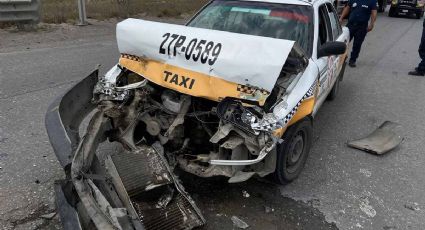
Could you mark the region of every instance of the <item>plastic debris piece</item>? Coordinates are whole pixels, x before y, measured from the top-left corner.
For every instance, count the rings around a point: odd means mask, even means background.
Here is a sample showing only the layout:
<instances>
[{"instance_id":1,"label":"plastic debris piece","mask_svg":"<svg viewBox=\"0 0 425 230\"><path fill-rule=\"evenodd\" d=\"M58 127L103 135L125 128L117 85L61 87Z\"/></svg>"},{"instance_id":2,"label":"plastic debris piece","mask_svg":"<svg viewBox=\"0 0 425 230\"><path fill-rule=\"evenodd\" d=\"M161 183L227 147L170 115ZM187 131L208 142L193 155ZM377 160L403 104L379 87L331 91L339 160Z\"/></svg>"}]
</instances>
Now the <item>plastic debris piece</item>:
<instances>
[{"instance_id":1,"label":"plastic debris piece","mask_svg":"<svg viewBox=\"0 0 425 230\"><path fill-rule=\"evenodd\" d=\"M46 219L52 219L56 214L56 212L52 212L52 213L42 215L41 218Z\"/></svg>"},{"instance_id":2,"label":"plastic debris piece","mask_svg":"<svg viewBox=\"0 0 425 230\"><path fill-rule=\"evenodd\" d=\"M370 153L380 155L384 154L392 150L398 146L402 142L403 138L396 134L396 130L400 127L398 124L390 121L386 121L381 125L376 130L366 137L358 140L350 141L346 144L350 147L364 151Z\"/></svg>"},{"instance_id":3,"label":"plastic debris piece","mask_svg":"<svg viewBox=\"0 0 425 230\"><path fill-rule=\"evenodd\" d=\"M249 227L249 225L239 218L235 216L232 216L231 219L235 227L239 228L240 229L245 229Z\"/></svg>"}]
</instances>

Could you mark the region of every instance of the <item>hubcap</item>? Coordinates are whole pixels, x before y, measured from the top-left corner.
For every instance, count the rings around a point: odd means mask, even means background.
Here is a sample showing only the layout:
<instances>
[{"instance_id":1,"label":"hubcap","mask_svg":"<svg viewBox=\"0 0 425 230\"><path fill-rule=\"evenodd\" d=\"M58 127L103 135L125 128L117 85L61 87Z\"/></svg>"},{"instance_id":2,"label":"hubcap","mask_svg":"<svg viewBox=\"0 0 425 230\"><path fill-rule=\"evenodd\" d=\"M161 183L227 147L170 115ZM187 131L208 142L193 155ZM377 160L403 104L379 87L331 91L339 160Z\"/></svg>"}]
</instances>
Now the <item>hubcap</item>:
<instances>
[{"instance_id":1,"label":"hubcap","mask_svg":"<svg viewBox=\"0 0 425 230\"><path fill-rule=\"evenodd\" d=\"M305 136L304 132L300 131L294 136L294 137L291 142L289 148L289 150L287 158L287 167L286 167L288 172L292 173L296 171L299 165L301 159L304 152L305 145L304 144Z\"/></svg>"}]
</instances>

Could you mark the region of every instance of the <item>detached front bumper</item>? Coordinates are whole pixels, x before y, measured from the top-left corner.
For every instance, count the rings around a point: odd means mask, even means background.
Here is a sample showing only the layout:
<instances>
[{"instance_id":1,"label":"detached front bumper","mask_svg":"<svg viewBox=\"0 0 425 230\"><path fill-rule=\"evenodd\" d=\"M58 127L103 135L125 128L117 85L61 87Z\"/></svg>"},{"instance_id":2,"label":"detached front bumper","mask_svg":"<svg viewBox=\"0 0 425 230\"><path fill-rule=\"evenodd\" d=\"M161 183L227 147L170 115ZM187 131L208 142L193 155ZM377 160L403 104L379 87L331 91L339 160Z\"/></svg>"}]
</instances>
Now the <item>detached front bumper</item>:
<instances>
[{"instance_id":1,"label":"detached front bumper","mask_svg":"<svg viewBox=\"0 0 425 230\"><path fill-rule=\"evenodd\" d=\"M53 103L49 107L45 119L45 123L50 142L61 165L66 171L71 164L73 155L80 141L79 128L80 125L83 120L95 107L91 102L93 95L93 90L98 80L98 70L95 70L87 77L75 85L68 91L55 99Z\"/></svg>"},{"instance_id":2,"label":"detached front bumper","mask_svg":"<svg viewBox=\"0 0 425 230\"><path fill-rule=\"evenodd\" d=\"M75 85L68 91L55 99L48 109L45 119L45 123L50 142L57 157L61 165L67 173L68 177L74 153L80 141L79 128L82 121L95 107L91 102L94 87L98 79L98 70L95 70L87 77ZM63 226L65 230L77 230L82 229L82 222L77 211L76 202L77 197L74 194L71 181L62 180L56 182L54 187L56 198L57 207L61 220Z\"/></svg>"}]
</instances>

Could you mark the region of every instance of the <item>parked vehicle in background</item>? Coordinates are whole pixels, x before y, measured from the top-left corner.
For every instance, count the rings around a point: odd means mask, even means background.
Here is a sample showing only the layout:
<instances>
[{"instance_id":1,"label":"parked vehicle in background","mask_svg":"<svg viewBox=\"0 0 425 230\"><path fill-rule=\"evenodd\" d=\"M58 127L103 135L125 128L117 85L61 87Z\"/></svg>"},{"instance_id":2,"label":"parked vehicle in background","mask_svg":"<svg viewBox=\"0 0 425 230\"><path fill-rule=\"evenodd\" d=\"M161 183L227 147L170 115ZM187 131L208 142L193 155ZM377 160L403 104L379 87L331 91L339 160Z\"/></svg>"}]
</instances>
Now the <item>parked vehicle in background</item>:
<instances>
[{"instance_id":1,"label":"parked vehicle in background","mask_svg":"<svg viewBox=\"0 0 425 230\"><path fill-rule=\"evenodd\" d=\"M378 0L378 12L384 12L387 6L387 0Z\"/></svg>"},{"instance_id":2,"label":"parked vehicle in background","mask_svg":"<svg viewBox=\"0 0 425 230\"><path fill-rule=\"evenodd\" d=\"M393 17L397 16L401 14L406 15L411 15L413 14L418 19L422 18L424 14L424 5L425 1L423 0L392 0L391 5L389 12L389 17Z\"/></svg>"}]
</instances>

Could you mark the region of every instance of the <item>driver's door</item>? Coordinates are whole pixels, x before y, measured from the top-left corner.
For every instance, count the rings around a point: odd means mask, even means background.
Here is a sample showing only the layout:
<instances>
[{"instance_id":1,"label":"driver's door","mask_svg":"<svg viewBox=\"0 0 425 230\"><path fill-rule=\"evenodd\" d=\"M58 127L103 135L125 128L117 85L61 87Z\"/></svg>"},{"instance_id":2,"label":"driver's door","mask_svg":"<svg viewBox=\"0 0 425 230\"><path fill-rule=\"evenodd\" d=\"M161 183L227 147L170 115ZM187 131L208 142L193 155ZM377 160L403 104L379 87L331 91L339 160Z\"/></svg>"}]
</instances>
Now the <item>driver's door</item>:
<instances>
[{"instance_id":1,"label":"driver's door","mask_svg":"<svg viewBox=\"0 0 425 230\"><path fill-rule=\"evenodd\" d=\"M327 96L331 86L330 84L333 77L333 68L335 60L333 56L325 56L317 59L316 63L319 69L319 85L318 100L321 101L323 97ZM320 50L320 47L326 43L334 40L332 32L332 28L326 4L324 4L319 7L318 15L319 19L319 28L318 35L317 50Z\"/></svg>"},{"instance_id":2,"label":"driver's door","mask_svg":"<svg viewBox=\"0 0 425 230\"><path fill-rule=\"evenodd\" d=\"M327 8L332 30L333 40L333 41L337 41L346 43L348 47L348 37L349 39L348 31L344 31L339 21L339 18L336 10L332 4L328 3L326 3ZM347 53L347 51L345 54L336 56L333 57L334 61L333 72L333 78L331 82L333 86L333 84L342 69L343 64L344 64Z\"/></svg>"}]
</instances>

